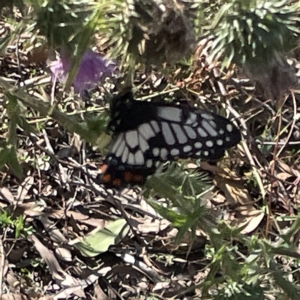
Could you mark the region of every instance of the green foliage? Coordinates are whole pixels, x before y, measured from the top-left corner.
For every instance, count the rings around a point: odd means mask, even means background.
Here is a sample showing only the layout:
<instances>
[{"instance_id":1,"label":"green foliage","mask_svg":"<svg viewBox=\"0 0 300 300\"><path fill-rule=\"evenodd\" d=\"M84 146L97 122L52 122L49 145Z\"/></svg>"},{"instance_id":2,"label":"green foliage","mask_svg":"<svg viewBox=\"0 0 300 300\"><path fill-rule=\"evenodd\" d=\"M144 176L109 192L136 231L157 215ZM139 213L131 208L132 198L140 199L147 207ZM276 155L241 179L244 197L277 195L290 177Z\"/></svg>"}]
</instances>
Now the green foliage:
<instances>
[{"instance_id":1,"label":"green foliage","mask_svg":"<svg viewBox=\"0 0 300 300\"><path fill-rule=\"evenodd\" d=\"M1 0L0 5L0 13L3 12L4 9L8 9L12 14L13 8L14 7L18 7L19 9L23 9L25 6L25 4L23 0Z\"/></svg>"},{"instance_id":2,"label":"green foliage","mask_svg":"<svg viewBox=\"0 0 300 300\"><path fill-rule=\"evenodd\" d=\"M209 188L211 183L205 175L194 172L189 172L184 169L184 165L180 165L177 163L171 163L167 169L162 172L163 165L160 170L148 179L146 185L150 189L154 188L156 193L171 200L173 204L187 211L194 211L194 206L199 204L201 200L202 193Z\"/></svg>"},{"instance_id":3,"label":"green foliage","mask_svg":"<svg viewBox=\"0 0 300 300\"><path fill-rule=\"evenodd\" d=\"M289 0L276 1L252 0L247 1L241 0L233 0L223 5L218 14L209 28L216 37L212 46L212 58L217 59L224 56L226 65L232 62L241 65L245 63L256 65L262 64L266 65L279 53L285 53L293 49L296 44L296 37L299 33L299 29L296 23L300 21L299 13L300 9L299 3L293 3Z\"/></svg>"},{"instance_id":4,"label":"green foliage","mask_svg":"<svg viewBox=\"0 0 300 300\"><path fill-rule=\"evenodd\" d=\"M20 123L24 125L24 124L28 125L24 119L20 117L20 108L17 101L17 98L8 92L7 91L6 96L8 100L7 105L7 113L9 118L8 129L8 135L6 141L3 142L2 147L0 154L0 168L2 168L6 163L18 178L23 178L23 171L20 165L17 155L17 127Z\"/></svg>"},{"instance_id":5,"label":"green foliage","mask_svg":"<svg viewBox=\"0 0 300 300\"><path fill-rule=\"evenodd\" d=\"M114 29L119 26L122 19L120 15L124 8L123 1L119 0L109 1L101 0L93 4L92 9L89 13L89 18L83 23L78 24L79 32L77 32L74 47L71 52L74 56L72 69L70 71L66 85L66 86L70 86L76 75L82 58L85 52L89 47L96 31L99 30L101 35L106 39L110 40L117 37L114 35L111 36L109 35L116 31Z\"/></svg>"},{"instance_id":6,"label":"green foliage","mask_svg":"<svg viewBox=\"0 0 300 300\"><path fill-rule=\"evenodd\" d=\"M162 172L158 172L149 178L146 183L147 190L144 193L151 205L165 218L172 222L179 230L176 242L179 242L182 238L191 228L193 233L197 227L206 228L211 226L207 211L204 207L202 201L205 194L209 192L211 183L205 175L200 173L184 171L184 165L180 165L177 163L172 163L168 168ZM158 204L157 203L156 195L170 200L172 204L170 207L165 207Z\"/></svg>"},{"instance_id":7,"label":"green foliage","mask_svg":"<svg viewBox=\"0 0 300 300\"><path fill-rule=\"evenodd\" d=\"M2 78L0 78L0 83L8 92L9 90L10 99L14 101L17 99L25 106L27 106L39 112L41 116L48 116L50 112L50 114L57 122L63 126L69 131L78 133L81 137L85 139L92 144L96 145L99 137L99 129L105 130L104 129L108 119L107 112L103 111L102 113L98 115L98 119L96 122L92 115L86 113L86 118L88 122L82 119L81 114L72 115L68 115L57 108L43 101L38 100L32 96L24 92L20 89L16 90L8 83ZM24 119L20 118L19 106L14 102L9 110L11 112L8 114L14 118L11 123L10 138L10 142L16 142L16 137L15 132L17 124L22 126Z\"/></svg>"},{"instance_id":8,"label":"green foliage","mask_svg":"<svg viewBox=\"0 0 300 300\"><path fill-rule=\"evenodd\" d=\"M13 230L14 230L14 234L15 238L19 238L23 235L28 235L32 234L33 230L33 226L27 226L25 222L24 216L22 216L14 217L9 210L5 209L0 209L0 225L2 229L9 227Z\"/></svg>"},{"instance_id":9,"label":"green foliage","mask_svg":"<svg viewBox=\"0 0 300 300\"><path fill-rule=\"evenodd\" d=\"M179 244L182 239L190 233L195 234L195 230L201 228L208 237L209 243L207 243L204 256L207 260L209 272L205 279L199 286L202 292L203 299L265 299L266 294L273 289L277 295L287 296L291 299L296 299L300 296L298 288L287 280L288 273L278 263L278 258L283 256L294 257L299 256L289 242L299 227L299 218L295 218L295 223L289 232L282 236L280 242L275 244L271 241L260 238L256 235L248 236L241 233L242 228L237 228L230 226L226 222L218 221L210 217L210 212L202 204L205 191L209 190L210 184L206 178L196 173L190 173L184 170L183 166L173 163L168 169L149 178L146 184L147 189L144 195L159 214L170 221L178 228L178 233L174 243ZM160 205L156 195L169 199L173 203L169 206ZM211 297L212 293L216 296Z\"/></svg>"},{"instance_id":10,"label":"green foliage","mask_svg":"<svg viewBox=\"0 0 300 300\"><path fill-rule=\"evenodd\" d=\"M238 230L229 226L225 223L220 223L217 228L211 231L207 231L212 242L206 246L206 257L212 259L209 268L209 273L206 280L201 285L204 296L208 296L213 290L217 296L213 299L264 299L266 293L271 289L276 290L275 294L279 294L278 285L282 290L284 295L288 295L289 299L298 299L300 290L286 279L289 274L283 268L279 270L278 258L285 255L291 257L300 255L290 250L292 246L282 241L276 244L254 235L250 237L240 234ZM267 279L270 285L267 287L264 283Z\"/></svg>"},{"instance_id":11,"label":"green foliage","mask_svg":"<svg viewBox=\"0 0 300 300\"><path fill-rule=\"evenodd\" d=\"M137 63L154 64L158 66L165 62L171 63L182 58L191 52L195 43L195 31L193 25L195 21L195 16L199 11L199 3L179 1L176 6L174 3L164 0L155 1L133 0L122 2L122 5L117 6L114 12L105 14L111 16L104 21L104 16L98 17L98 27L105 35L103 42L109 50L111 56L121 61L121 66L127 66L134 68ZM117 1L113 2L117 5Z\"/></svg>"},{"instance_id":12,"label":"green foliage","mask_svg":"<svg viewBox=\"0 0 300 300\"><path fill-rule=\"evenodd\" d=\"M70 0L64 0L60 1L52 0L47 0L43 1L33 1L32 4L35 10L34 17L35 15L36 28L40 34L46 37L50 46L53 48L62 47L62 49L74 50L75 46L80 44L80 38L83 37L79 34L82 30L83 26L88 20L93 8L91 1L87 0L74 1Z\"/></svg>"}]
</instances>

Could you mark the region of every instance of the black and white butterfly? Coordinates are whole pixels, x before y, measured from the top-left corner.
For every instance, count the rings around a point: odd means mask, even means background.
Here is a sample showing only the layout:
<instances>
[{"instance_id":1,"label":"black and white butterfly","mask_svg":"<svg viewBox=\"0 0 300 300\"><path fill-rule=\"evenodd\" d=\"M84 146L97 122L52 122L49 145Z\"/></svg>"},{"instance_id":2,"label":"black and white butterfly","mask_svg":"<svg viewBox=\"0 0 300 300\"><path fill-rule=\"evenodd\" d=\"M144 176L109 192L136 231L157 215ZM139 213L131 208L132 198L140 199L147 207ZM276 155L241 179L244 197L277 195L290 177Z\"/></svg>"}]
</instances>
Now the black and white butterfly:
<instances>
[{"instance_id":1,"label":"black and white butterfly","mask_svg":"<svg viewBox=\"0 0 300 300\"><path fill-rule=\"evenodd\" d=\"M109 186L117 187L123 184L142 184L145 180L147 176L154 173L158 164L165 161L172 161L181 158L199 158L212 161L220 159L224 155L225 150L236 145L241 140L241 136L240 132L231 121L223 117L210 112L200 110L185 103L176 105L172 104L141 101L134 100L131 93L127 93L126 95L118 97L113 103L111 109L111 120L108 127L113 133L113 144L110 152L105 159L102 168L101 182Z\"/></svg>"}]
</instances>

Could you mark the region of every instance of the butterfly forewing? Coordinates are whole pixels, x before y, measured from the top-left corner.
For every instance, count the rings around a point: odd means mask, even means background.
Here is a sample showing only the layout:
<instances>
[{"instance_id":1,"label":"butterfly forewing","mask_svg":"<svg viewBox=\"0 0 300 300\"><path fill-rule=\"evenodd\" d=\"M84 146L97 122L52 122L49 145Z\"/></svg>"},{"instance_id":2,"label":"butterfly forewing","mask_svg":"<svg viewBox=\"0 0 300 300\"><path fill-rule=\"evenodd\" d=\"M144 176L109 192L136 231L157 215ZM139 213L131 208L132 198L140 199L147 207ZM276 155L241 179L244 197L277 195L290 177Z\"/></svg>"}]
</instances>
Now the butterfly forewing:
<instances>
[{"instance_id":1,"label":"butterfly forewing","mask_svg":"<svg viewBox=\"0 0 300 300\"><path fill-rule=\"evenodd\" d=\"M123 181L128 182L139 183L143 182L148 175L155 172L155 168L159 162L175 160L179 158L200 158L208 160L219 160L224 154L225 150L236 145L241 139L240 131L228 119L210 112L202 111L187 105L174 105L140 101L130 99L116 104L112 111L112 117L109 127L114 133L115 138L111 151L105 159L105 169L104 176L109 175L106 181L113 185L112 180L119 179L118 183Z\"/></svg>"}]
</instances>

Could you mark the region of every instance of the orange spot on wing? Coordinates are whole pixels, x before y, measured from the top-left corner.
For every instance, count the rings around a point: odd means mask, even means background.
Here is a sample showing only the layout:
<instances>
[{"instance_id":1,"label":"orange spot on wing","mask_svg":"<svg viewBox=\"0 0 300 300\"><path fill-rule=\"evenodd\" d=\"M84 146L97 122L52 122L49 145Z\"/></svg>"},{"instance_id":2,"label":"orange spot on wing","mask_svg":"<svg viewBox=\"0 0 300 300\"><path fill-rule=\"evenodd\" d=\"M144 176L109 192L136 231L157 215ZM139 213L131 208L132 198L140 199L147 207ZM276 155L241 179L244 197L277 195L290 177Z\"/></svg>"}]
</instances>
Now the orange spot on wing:
<instances>
[{"instance_id":1,"label":"orange spot on wing","mask_svg":"<svg viewBox=\"0 0 300 300\"><path fill-rule=\"evenodd\" d=\"M105 164L100 167L101 175L101 180L106 183L108 183L112 181L112 177L110 173L106 173L108 168L108 166L109 165Z\"/></svg>"},{"instance_id":2,"label":"orange spot on wing","mask_svg":"<svg viewBox=\"0 0 300 300\"><path fill-rule=\"evenodd\" d=\"M144 177L140 174L136 174L133 176L133 180L138 183L140 183L144 182Z\"/></svg>"},{"instance_id":3,"label":"orange spot on wing","mask_svg":"<svg viewBox=\"0 0 300 300\"><path fill-rule=\"evenodd\" d=\"M117 178L115 179L113 179L112 184L112 185L117 187L121 186L122 181L120 180L122 179Z\"/></svg>"},{"instance_id":4,"label":"orange spot on wing","mask_svg":"<svg viewBox=\"0 0 300 300\"><path fill-rule=\"evenodd\" d=\"M105 173L107 171L108 167L108 166L109 165L105 164L100 167L101 173Z\"/></svg>"},{"instance_id":5,"label":"orange spot on wing","mask_svg":"<svg viewBox=\"0 0 300 300\"><path fill-rule=\"evenodd\" d=\"M109 182L113 179L112 178L111 174L105 174L102 178L103 181L105 182Z\"/></svg>"},{"instance_id":6,"label":"orange spot on wing","mask_svg":"<svg viewBox=\"0 0 300 300\"><path fill-rule=\"evenodd\" d=\"M132 172L128 171L125 171L124 176L124 181L129 182L131 182L133 178L133 176Z\"/></svg>"}]
</instances>

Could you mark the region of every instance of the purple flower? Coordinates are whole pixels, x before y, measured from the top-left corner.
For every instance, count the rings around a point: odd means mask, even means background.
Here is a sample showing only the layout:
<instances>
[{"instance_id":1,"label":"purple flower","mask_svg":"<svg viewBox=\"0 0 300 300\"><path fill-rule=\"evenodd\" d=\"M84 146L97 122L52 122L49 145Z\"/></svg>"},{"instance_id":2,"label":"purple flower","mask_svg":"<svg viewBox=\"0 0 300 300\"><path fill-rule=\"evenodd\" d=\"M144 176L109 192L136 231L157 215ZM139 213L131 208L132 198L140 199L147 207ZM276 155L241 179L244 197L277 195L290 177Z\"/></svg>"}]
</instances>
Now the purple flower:
<instances>
[{"instance_id":1,"label":"purple flower","mask_svg":"<svg viewBox=\"0 0 300 300\"><path fill-rule=\"evenodd\" d=\"M81 92L84 90L88 90L96 86L100 82L104 79L113 75L116 66L113 62L106 60L103 56L98 53L88 50L83 56L79 67L78 72L73 82L75 93ZM50 69L52 73L52 81L59 81L65 83L67 79L72 66L71 58L65 54L62 54L59 60L51 62Z\"/></svg>"}]
</instances>

